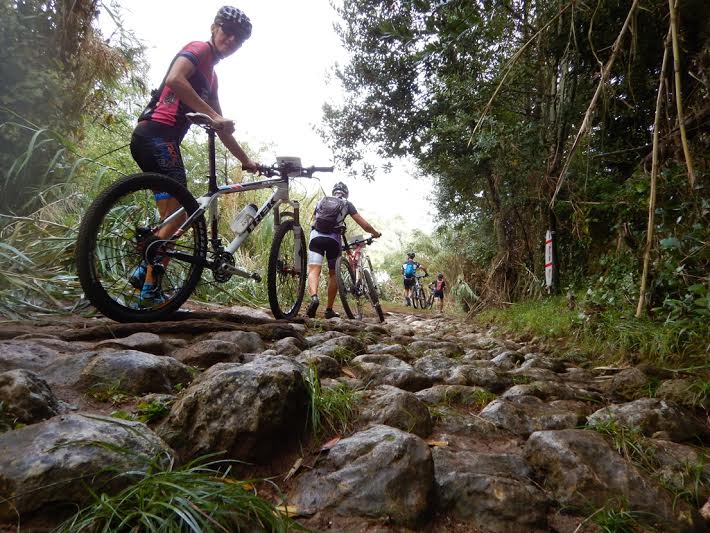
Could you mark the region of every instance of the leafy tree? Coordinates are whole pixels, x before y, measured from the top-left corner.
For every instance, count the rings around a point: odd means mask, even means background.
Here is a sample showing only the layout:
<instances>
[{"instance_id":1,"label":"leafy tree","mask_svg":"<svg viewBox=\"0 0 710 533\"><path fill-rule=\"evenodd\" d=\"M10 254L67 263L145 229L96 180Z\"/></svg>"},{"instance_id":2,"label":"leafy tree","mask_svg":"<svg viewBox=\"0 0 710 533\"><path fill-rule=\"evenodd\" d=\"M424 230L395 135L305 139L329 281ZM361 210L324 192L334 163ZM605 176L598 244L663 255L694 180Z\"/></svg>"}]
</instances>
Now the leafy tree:
<instances>
[{"instance_id":1,"label":"leafy tree","mask_svg":"<svg viewBox=\"0 0 710 533\"><path fill-rule=\"evenodd\" d=\"M0 68L0 143L3 147L0 156L3 193L0 197L0 212L26 213L38 205L37 197L42 191L65 178L67 169L56 166L56 156L59 149L55 139L70 147L82 137L85 121L89 117L95 120L109 119L105 112L119 86L138 82L133 67L140 58L142 51L128 33L119 32L116 44L107 44L94 25L100 8L111 9L97 0L1 0L0 5L0 42L4 55Z\"/></svg>"},{"instance_id":2,"label":"leafy tree","mask_svg":"<svg viewBox=\"0 0 710 533\"><path fill-rule=\"evenodd\" d=\"M364 163L372 150L385 157L412 156L422 170L435 178L439 218L465 236L462 240L491 242L490 254L475 258L466 280L480 279L483 297L492 304L539 292L543 263L542 236L547 228L556 229L565 283L573 283L601 268L600 256L617 251L629 254L636 269L646 220L646 196L631 192L646 180L641 166L650 151L656 94L668 23L668 3L664 0L647 0L629 16L630 3L617 0L588 4L522 0L430 1L344 0L338 10L341 21L337 31L350 54L349 62L336 70L347 96L343 105L324 107L325 137L344 164L371 177L374 171ZM697 0L686 0L680 5L683 51L681 85L696 153L707 153L707 143L699 127L710 113L706 67L710 47L706 21L710 15L710 4ZM701 170L698 191L677 188L680 170L673 162L678 153L672 74L669 69L662 126L668 179L658 196L664 204L685 203L694 215L684 234L698 221L707 174ZM628 16L631 30L621 36L619 52L586 135L575 152L569 149L600 81L600 69L613 55L611 48ZM671 287L667 285L652 300L657 306ZM549 205L558 185L562 187L553 210ZM571 162L564 176L560 176L568 157ZM616 246L619 241L633 243L625 248Z\"/></svg>"}]
</instances>

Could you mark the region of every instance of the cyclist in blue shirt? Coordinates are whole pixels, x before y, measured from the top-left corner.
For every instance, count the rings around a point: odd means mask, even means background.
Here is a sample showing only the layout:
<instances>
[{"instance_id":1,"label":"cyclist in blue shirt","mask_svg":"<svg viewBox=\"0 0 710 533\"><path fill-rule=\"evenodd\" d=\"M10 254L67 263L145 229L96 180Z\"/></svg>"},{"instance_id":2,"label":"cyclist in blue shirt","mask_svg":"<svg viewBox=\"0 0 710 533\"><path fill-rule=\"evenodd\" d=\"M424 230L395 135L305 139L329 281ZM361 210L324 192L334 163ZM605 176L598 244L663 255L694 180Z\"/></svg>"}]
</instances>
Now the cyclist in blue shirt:
<instances>
[{"instance_id":1,"label":"cyclist in blue shirt","mask_svg":"<svg viewBox=\"0 0 710 533\"><path fill-rule=\"evenodd\" d=\"M415 283L415 277L416 271L420 269L424 271L425 275L428 275L427 269L422 265L414 260L416 255L413 251L407 254L407 260L402 265L402 271L404 287L404 293L405 303L407 306L411 306L412 289Z\"/></svg>"}]
</instances>

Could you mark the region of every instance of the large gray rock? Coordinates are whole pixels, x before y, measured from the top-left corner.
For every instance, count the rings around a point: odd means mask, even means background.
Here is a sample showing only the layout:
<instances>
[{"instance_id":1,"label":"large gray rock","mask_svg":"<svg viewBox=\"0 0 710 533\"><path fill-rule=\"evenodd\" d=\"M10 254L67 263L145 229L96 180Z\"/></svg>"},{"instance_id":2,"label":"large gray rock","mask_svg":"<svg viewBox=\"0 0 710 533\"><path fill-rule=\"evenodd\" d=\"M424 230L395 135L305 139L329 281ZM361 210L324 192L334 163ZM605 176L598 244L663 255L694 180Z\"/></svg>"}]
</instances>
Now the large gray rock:
<instances>
[{"instance_id":1,"label":"large gray rock","mask_svg":"<svg viewBox=\"0 0 710 533\"><path fill-rule=\"evenodd\" d=\"M646 513L647 517L656 517L661 521L659 525L663 531L679 531L700 530L696 513L683 503L674 501L667 492L622 458L601 435L591 430L540 431L533 433L527 441L525 451L526 459L534 474L561 505L578 509L599 508L607 504L612 497L627 502L630 510Z\"/></svg>"},{"instance_id":2,"label":"large gray rock","mask_svg":"<svg viewBox=\"0 0 710 533\"><path fill-rule=\"evenodd\" d=\"M221 340L209 339L190 344L183 348L178 350L172 354L172 357L184 364L203 368L207 368L215 364L222 362L243 362L243 356L242 351L238 345L232 342Z\"/></svg>"},{"instance_id":3,"label":"large gray rock","mask_svg":"<svg viewBox=\"0 0 710 533\"><path fill-rule=\"evenodd\" d=\"M329 356L335 359L341 363L347 363L355 357L365 352L365 344L356 338L349 335L344 335L329 339L311 348L310 352Z\"/></svg>"},{"instance_id":4,"label":"large gray rock","mask_svg":"<svg viewBox=\"0 0 710 533\"><path fill-rule=\"evenodd\" d=\"M485 366L467 363L463 364L439 355L427 355L417 360L413 365L415 369L428 377L435 383L443 383L453 385L480 386L494 392L502 390L510 383L510 379Z\"/></svg>"},{"instance_id":5,"label":"large gray rock","mask_svg":"<svg viewBox=\"0 0 710 533\"><path fill-rule=\"evenodd\" d=\"M95 345L96 350L106 349L125 350L134 350L158 355L162 355L165 350L165 346L160 336L149 332L139 332L123 338L110 339L100 342Z\"/></svg>"},{"instance_id":6,"label":"large gray rock","mask_svg":"<svg viewBox=\"0 0 710 533\"><path fill-rule=\"evenodd\" d=\"M16 521L15 509L22 514L57 504L84 504L92 499L86 487L88 482L94 491L115 492L136 480L125 472L145 471L150 460L160 455L169 460L170 449L144 424L94 415L71 414L57 416L48 420L0 435L0 523L4 520Z\"/></svg>"},{"instance_id":7,"label":"large gray rock","mask_svg":"<svg viewBox=\"0 0 710 533\"><path fill-rule=\"evenodd\" d=\"M185 384L190 382L192 377L188 367L171 357L160 356L131 350L101 352L90 359L82 370L77 383L78 387L86 390L104 386L115 386L124 391L137 394L153 392L172 392L177 384Z\"/></svg>"},{"instance_id":8,"label":"large gray rock","mask_svg":"<svg viewBox=\"0 0 710 533\"><path fill-rule=\"evenodd\" d=\"M294 337L286 337L275 342L272 348L276 353L280 355L295 356L302 352L308 345L304 340Z\"/></svg>"},{"instance_id":9,"label":"large gray rock","mask_svg":"<svg viewBox=\"0 0 710 533\"><path fill-rule=\"evenodd\" d=\"M433 485L434 470L430 450L426 443L419 437L388 426L375 426L340 441L332 448L323 463L299 478L289 502L308 514L327 510L337 515L388 519L399 524L413 525L422 520L429 508Z\"/></svg>"},{"instance_id":10,"label":"large gray rock","mask_svg":"<svg viewBox=\"0 0 710 533\"><path fill-rule=\"evenodd\" d=\"M260 353L265 350L265 344L257 332L249 331L251 332L236 330L234 331L222 331L205 336L203 340L210 339L230 342L236 344L243 353Z\"/></svg>"},{"instance_id":11,"label":"large gray rock","mask_svg":"<svg viewBox=\"0 0 710 533\"><path fill-rule=\"evenodd\" d=\"M493 423L498 427L522 436L526 436L536 431L545 430L575 428L584 422L584 408L581 404L577 409L570 409L570 405L566 403L560 404L556 402L546 403L538 398L530 396L521 396L512 401L498 399L487 405L480 413L480 417Z\"/></svg>"},{"instance_id":12,"label":"large gray rock","mask_svg":"<svg viewBox=\"0 0 710 533\"><path fill-rule=\"evenodd\" d=\"M305 350L296 357L296 360L306 366L311 366L315 367L318 373L319 377L323 378L332 377L338 377L341 373L341 366L334 358L320 353L315 353L311 350Z\"/></svg>"},{"instance_id":13,"label":"large gray rock","mask_svg":"<svg viewBox=\"0 0 710 533\"><path fill-rule=\"evenodd\" d=\"M410 353L424 355L427 351L431 350L435 351L437 354L449 357L454 357L463 355L464 351L459 345L453 342L434 340L416 340L408 345L408 349Z\"/></svg>"},{"instance_id":14,"label":"large gray rock","mask_svg":"<svg viewBox=\"0 0 710 533\"><path fill-rule=\"evenodd\" d=\"M391 385L406 390L414 392L431 386L432 380L423 374L417 371L410 365L391 355L384 355L367 354L354 358L351 363L360 379L373 385Z\"/></svg>"},{"instance_id":15,"label":"large gray rock","mask_svg":"<svg viewBox=\"0 0 710 533\"><path fill-rule=\"evenodd\" d=\"M657 391L657 397L669 401L685 406L694 407L699 401L704 409L710 410L710 395L703 396L698 397L694 387L698 382L688 379L670 379L662 382Z\"/></svg>"},{"instance_id":16,"label":"large gray rock","mask_svg":"<svg viewBox=\"0 0 710 533\"><path fill-rule=\"evenodd\" d=\"M599 403L604 400L601 394L596 392L567 385L563 383L548 381L535 381L528 384L515 385L507 390L501 395L501 399L511 399L522 396L534 396L544 400L569 400L590 401Z\"/></svg>"},{"instance_id":17,"label":"large gray rock","mask_svg":"<svg viewBox=\"0 0 710 533\"><path fill-rule=\"evenodd\" d=\"M333 330L305 337L306 342L309 347L313 347L319 345L328 340L339 337L345 336L345 333L338 331Z\"/></svg>"},{"instance_id":18,"label":"large gray rock","mask_svg":"<svg viewBox=\"0 0 710 533\"><path fill-rule=\"evenodd\" d=\"M438 513L449 515L487 531L502 532L546 530L548 501L543 492L529 478L531 472L521 457L509 454L483 454L436 447L432 452L435 468L435 483Z\"/></svg>"},{"instance_id":19,"label":"large gray rock","mask_svg":"<svg viewBox=\"0 0 710 533\"><path fill-rule=\"evenodd\" d=\"M662 432L672 441L682 441L703 438L707 435L708 429L697 421L691 412L686 409L672 403L657 399L644 398L631 402L607 407L597 411L588 417L587 422L591 427L604 422L612 420L623 426L640 430L645 436L652 436L658 432Z\"/></svg>"},{"instance_id":20,"label":"large gray rock","mask_svg":"<svg viewBox=\"0 0 710 533\"><path fill-rule=\"evenodd\" d=\"M0 371L19 369L23 369L35 371L39 371L47 366L60 356L60 352L54 348L46 346L40 341L24 340L19 341L15 340L0 341Z\"/></svg>"},{"instance_id":21,"label":"large gray rock","mask_svg":"<svg viewBox=\"0 0 710 533\"><path fill-rule=\"evenodd\" d=\"M492 394L480 387L460 385L443 385L439 384L429 388L421 390L416 393L417 398L429 405L440 404L453 405L451 404L471 405L480 404L482 399L486 399L489 397L495 398Z\"/></svg>"},{"instance_id":22,"label":"large gray rock","mask_svg":"<svg viewBox=\"0 0 710 533\"><path fill-rule=\"evenodd\" d=\"M14 423L31 424L55 416L59 411L59 403L48 384L31 371L19 369L0 373L0 401L4 406L2 415Z\"/></svg>"},{"instance_id":23,"label":"large gray rock","mask_svg":"<svg viewBox=\"0 0 710 533\"><path fill-rule=\"evenodd\" d=\"M413 394L392 386L382 385L374 389L365 392L362 396L359 421L387 425L424 437L428 436L432 429L432 421L426 405Z\"/></svg>"},{"instance_id":24,"label":"large gray rock","mask_svg":"<svg viewBox=\"0 0 710 533\"><path fill-rule=\"evenodd\" d=\"M303 367L292 359L282 356L264 356L244 365L225 363L218 364L205 371L180 397L173 405L169 415L157 431L178 453L183 459L207 453L225 451L229 458L247 460L260 460L268 458L278 445L301 434L305 425L307 409L307 393L303 378Z\"/></svg>"}]
</instances>

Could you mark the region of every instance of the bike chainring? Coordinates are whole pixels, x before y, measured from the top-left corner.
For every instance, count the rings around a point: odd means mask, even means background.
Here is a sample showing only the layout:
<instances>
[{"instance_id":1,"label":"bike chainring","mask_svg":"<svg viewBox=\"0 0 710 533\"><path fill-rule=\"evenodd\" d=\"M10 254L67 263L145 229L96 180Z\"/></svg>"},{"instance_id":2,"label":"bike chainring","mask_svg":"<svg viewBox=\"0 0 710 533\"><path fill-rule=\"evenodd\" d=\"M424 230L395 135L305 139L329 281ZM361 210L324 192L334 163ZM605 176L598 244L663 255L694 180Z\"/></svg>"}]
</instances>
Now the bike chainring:
<instances>
[{"instance_id":1,"label":"bike chainring","mask_svg":"<svg viewBox=\"0 0 710 533\"><path fill-rule=\"evenodd\" d=\"M215 253L212 267L212 271L214 280L220 283L223 283L229 280L233 275L230 271L229 267L235 266L235 261L233 255L225 251Z\"/></svg>"}]
</instances>

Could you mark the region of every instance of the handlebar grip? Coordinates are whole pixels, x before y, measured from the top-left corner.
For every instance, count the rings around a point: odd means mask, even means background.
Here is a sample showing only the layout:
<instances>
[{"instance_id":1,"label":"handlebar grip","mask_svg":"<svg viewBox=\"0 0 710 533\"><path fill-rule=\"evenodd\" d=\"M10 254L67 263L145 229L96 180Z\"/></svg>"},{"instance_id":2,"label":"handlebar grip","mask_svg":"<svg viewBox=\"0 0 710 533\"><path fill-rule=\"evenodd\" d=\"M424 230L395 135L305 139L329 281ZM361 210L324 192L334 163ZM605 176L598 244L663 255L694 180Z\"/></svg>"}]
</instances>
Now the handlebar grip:
<instances>
[{"instance_id":1,"label":"handlebar grip","mask_svg":"<svg viewBox=\"0 0 710 533\"><path fill-rule=\"evenodd\" d=\"M321 167L313 166L308 169L312 172L333 172L334 170L334 166L326 167Z\"/></svg>"}]
</instances>

